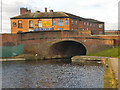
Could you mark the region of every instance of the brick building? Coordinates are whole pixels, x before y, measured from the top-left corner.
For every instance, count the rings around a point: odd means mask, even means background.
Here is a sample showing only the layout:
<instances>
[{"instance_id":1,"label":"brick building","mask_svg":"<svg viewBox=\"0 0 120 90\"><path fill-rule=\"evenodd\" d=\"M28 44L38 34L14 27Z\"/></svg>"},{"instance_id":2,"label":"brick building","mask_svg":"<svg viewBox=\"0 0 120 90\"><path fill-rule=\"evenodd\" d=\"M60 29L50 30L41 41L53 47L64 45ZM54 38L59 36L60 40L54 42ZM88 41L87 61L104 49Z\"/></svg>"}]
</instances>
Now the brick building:
<instances>
[{"instance_id":1,"label":"brick building","mask_svg":"<svg viewBox=\"0 0 120 90\"><path fill-rule=\"evenodd\" d=\"M83 18L69 13L63 12L55 12L52 10L51 9L48 13L47 10L47 8L45 8L45 12L36 11L35 13L31 13L31 10L29 10L26 8L20 8L20 15L18 16L12 17L11 20L11 33L23 32L36 31L58 30L90 30L92 34L104 34L104 22L98 21L98 20Z\"/></svg>"}]
</instances>

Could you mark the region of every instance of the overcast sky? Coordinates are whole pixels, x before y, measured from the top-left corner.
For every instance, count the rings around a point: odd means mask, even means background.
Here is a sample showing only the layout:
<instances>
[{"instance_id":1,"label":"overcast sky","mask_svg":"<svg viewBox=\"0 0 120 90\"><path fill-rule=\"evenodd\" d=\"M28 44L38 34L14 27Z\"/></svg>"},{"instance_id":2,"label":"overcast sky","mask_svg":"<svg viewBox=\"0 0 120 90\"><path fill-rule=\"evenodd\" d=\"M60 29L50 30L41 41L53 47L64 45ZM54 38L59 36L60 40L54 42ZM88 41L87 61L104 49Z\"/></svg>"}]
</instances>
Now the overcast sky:
<instances>
[{"instance_id":1,"label":"overcast sky","mask_svg":"<svg viewBox=\"0 0 120 90\"><path fill-rule=\"evenodd\" d=\"M118 28L118 4L119 0L2 0L2 32L6 33L10 33L11 31L10 21L10 17L12 17L20 14L20 7L27 7L27 8L32 10L32 12L34 12L38 10L42 12L44 12L44 8L47 7L49 11L49 9L53 9L55 11L61 11L70 13L81 17L88 18L97 19L97 20L105 22L105 30L117 30Z\"/></svg>"}]
</instances>

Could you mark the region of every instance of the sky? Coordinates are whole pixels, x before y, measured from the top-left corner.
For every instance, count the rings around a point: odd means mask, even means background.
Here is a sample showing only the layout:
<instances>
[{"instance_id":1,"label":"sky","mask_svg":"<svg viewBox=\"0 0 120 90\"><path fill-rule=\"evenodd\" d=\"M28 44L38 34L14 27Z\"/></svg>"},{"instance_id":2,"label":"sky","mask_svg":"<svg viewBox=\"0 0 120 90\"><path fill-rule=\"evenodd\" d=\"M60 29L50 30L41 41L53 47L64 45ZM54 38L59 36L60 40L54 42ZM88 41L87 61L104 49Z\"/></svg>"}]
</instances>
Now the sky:
<instances>
[{"instance_id":1,"label":"sky","mask_svg":"<svg viewBox=\"0 0 120 90\"><path fill-rule=\"evenodd\" d=\"M85 18L90 18L105 22L105 30L118 30L118 4L119 0L2 0L1 3L2 3L0 7L3 7L0 10L2 17L0 17L2 25L2 33L11 33L11 25L10 18L15 16L20 15L20 8L23 7L30 9L31 9L32 12L34 12L38 10L42 12L46 11L43 9L46 7L48 8L48 12L51 8L52 9L56 12L57 11L61 11L69 13Z\"/></svg>"}]
</instances>

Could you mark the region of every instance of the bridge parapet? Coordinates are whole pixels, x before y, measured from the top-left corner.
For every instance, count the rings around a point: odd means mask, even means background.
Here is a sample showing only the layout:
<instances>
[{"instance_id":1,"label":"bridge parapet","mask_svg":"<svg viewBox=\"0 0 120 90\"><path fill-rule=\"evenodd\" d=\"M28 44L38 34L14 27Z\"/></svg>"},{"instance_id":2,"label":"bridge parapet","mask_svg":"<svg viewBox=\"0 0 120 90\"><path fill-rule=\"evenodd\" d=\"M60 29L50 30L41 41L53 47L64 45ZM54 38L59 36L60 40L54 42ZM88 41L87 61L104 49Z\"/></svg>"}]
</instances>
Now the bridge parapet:
<instances>
[{"instance_id":1,"label":"bridge parapet","mask_svg":"<svg viewBox=\"0 0 120 90\"><path fill-rule=\"evenodd\" d=\"M76 30L75 31L71 30L65 30L63 31L43 31L33 32L21 33L22 37L22 39L26 39L39 38L50 38L54 37L58 38L71 37L81 37L90 36L91 34L91 32L90 31L86 31Z\"/></svg>"}]
</instances>

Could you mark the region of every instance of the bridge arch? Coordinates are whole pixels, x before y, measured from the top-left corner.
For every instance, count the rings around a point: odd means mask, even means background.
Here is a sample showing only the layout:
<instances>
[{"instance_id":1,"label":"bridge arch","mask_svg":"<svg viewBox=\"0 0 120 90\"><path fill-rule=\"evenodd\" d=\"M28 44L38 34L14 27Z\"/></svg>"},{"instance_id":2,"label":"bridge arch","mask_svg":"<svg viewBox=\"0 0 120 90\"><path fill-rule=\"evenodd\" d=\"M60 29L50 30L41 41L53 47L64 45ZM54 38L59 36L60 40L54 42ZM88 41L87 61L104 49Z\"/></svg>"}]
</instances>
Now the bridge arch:
<instances>
[{"instance_id":1,"label":"bridge arch","mask_svg":"<svg viewBox=\"0 0 120 90\"><path fill-rule=\"evenodd\" d=\"M71 57L79 55L86 55L87 51L86 47L84 47L86 46L81 43L76 41L70 40L63 40L65 41L60 41L53 44L49 47L48 54L50 57L56 57L54 58L59 57L64 57L62 58L67 57Z\"/></svg>"}]
</instances>

